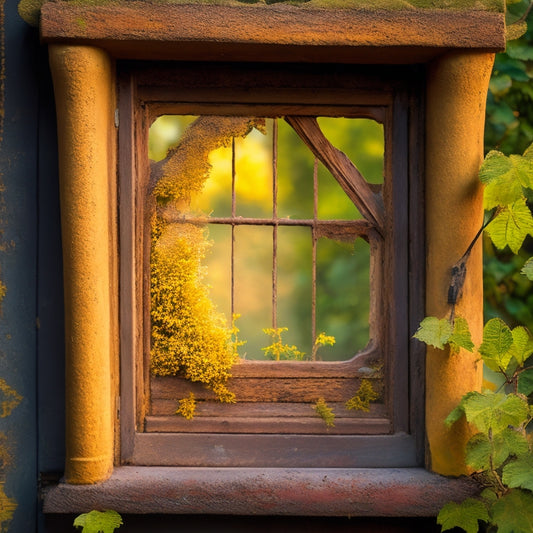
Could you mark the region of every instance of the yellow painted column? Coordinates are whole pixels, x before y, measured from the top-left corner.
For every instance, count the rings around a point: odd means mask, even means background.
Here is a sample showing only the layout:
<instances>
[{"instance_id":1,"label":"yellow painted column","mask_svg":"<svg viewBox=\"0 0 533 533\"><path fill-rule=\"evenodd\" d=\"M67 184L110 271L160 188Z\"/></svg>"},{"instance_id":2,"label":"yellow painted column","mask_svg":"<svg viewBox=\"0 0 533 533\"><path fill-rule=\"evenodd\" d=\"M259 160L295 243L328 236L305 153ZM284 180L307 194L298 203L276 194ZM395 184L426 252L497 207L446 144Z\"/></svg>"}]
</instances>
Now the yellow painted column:
<instances>
[{"instance_id":1,"label":"yellow painted column","mask_svg":"<svg viewBox=\"0 0 533 533\"><path fill-rule=\"evenodd\" d=\"M483 156L483 137L486 97L494 56L488 53L449 53L434 61L428 70L426 130L426 218L427 274L426 315L442 318L449 315L450 308L446 301L452 266L460 259L482 224L482 189L477 175ZM482 366L478 355L462 350L459 354L451 355L448 350L440 350L428 347L426 362L426 427L428 446L427 466L435 472L446 475L459 475L467 472L464 460L465 444L469 437L469 430L464 422L445 428L444 420L466 392L480 389L482 380ZM481 341L483 321L482 266L481 243L473 249L467 268L467 275L462 297L456 308L456 314L468 320L476 345Z\"/></svg>"},{"instance_id":2,"label":"yellow painted column","mask_svg":"<svg viewBox=\"0 0 533 533\"><path fill-rule=\"evenodd\" d=\"M112 185L115 181L113 173L114 99L113 65L107 54L100 49L84 46L50 45L49 52L57 109L62 233L64 272L66 346L66 479L68 483L93 483L106 479L112 473L113 463L112 373L114 368L113 353L114 305L113 236Z\"/></svg>"}]
</instances>

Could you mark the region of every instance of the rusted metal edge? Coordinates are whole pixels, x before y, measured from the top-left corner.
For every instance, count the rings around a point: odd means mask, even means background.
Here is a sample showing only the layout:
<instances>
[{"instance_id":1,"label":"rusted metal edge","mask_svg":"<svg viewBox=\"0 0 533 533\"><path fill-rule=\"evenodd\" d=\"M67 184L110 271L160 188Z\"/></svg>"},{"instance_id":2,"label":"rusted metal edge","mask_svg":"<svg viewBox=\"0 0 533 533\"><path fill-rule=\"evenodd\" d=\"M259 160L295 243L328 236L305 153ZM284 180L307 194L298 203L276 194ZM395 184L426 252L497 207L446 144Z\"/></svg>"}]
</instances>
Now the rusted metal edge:
<instances>
[{"instance_id":1,"label":"rusted metal edge","mask_svg":"<svg viewBox=\"0 0 533 533\"><path fill-rule=\"evenodd\" d=\"M272 46L344 49L382 50L384 54L396 49L475 49L495 51L503 50L505 45L505 26L503 13L480 11L424 10L365 10L361 9L323 10L302 9L288 5L270 6L156 5L132 1L125 5L86 6L63 3L48 2L42 7L40 28L42 40L46 42L69 42L102 46L118 57L158 58L165 59L179 52L178 44L209 43L225 51L231 51L231 45ZM202 54L202 48L195 53ZM186 47L185 52L193 51Z\"/></svg>"},{"instance_id":2,"label":"rusted metal edge","mask_svg":"<svg viewBox=\"0 0 533 533\"><path fill-rule=\"evenodd\" d=\"M294 469L276 468L188 468L166 467L117 467L109 480L95 485L70 485L63 483L46 488L44 494L44 513L73 513L86 512L92 509L113 509L121 513L141 514L146 513L242 515L328 516L415 517L436 516L442 505L450 501L460 501L479 492L479 488L470 478L452 479L439 476L420 468L345 469L307 468Z\"/></svg>"}]
</instances>

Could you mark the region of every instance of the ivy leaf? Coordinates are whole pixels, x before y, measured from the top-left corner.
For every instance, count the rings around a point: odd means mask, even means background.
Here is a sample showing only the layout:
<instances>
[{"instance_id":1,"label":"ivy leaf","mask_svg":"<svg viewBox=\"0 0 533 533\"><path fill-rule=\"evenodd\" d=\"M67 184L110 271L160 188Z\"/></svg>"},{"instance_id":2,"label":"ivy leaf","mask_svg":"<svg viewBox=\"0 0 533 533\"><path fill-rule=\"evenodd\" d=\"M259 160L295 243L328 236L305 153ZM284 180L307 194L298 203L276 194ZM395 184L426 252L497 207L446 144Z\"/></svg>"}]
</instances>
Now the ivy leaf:
<instances>
[{"instance_id":1,"label":"ivy leaf","mask_svg":"<svg viewBox=\"0 0 533 533\"><path fill-rule=\"evenodd\" d=\"M533 257L530 257L524 264L523 269L522 267L521 273L525 275L530 281L533 281Z\"/></svg>"},{"instance_id":2,"label":"ivy leaf","mask_svg":"<svg viewBox=\"0 0 533 533\"><path fill-rule=\"evenodd\" d=\"M495 318L488 321L484 327L483 332L483 341L479 349L479 351L486 366L492 370L497 371L507 368L512 356L510 350L513 343L513 335L510 329L502 319Z\"/></svg>"},{"instance_id":3,"label":"ivy leaf","mask_svg":"<svg viewBox=\"0 0 533 533\"><path fill-rule=\"evenodd\" d=\"M451 346L453 352L458 352L460 348L464 348L468 351L472 352L475 346L472 341L468 323L464 318L459 316L455 318L452 335L449 337L448 342Z\"/></svg>"},{"instance_id":4,"label":"ivy leaf","mask_svg":"<svg viewBox=\"0 0 533 533\"><path fill-rule=\"evenodd\" d=\"M448 342L453 333L453 327L447 319L439 319L435 317L427 317L422 320L418 329L414 335L415 338L427 344L442 350Z\"/></svg>"},{"instance_id":5,"label":"ivy leaf","mask_svg":"<svg viewBox=\"0 0 533 533\"><path fill-rule=\"evenodd\" d=\"M469 498L460 503L450 502L443 506L438 515L437 519L437 523L442 526L442 532L457 527L463 528L468 533L477 533L479 530L479 520L486 522L490 520L488 512L485 506L481 501Z\"/></svg>"},{"instance_id":6,"label":"ivy leaf","mask_svg":"<svg viewBox=\"0 0 533 533\"><path fill-rule=\"evenodd\" d=\"M500 152L493 150L488 153L480 169L479 175L480 181L486 185L484 192L484 208L488 210L500 206L505 206L513 203L523 197L522 185L519 180L511 159Z\"/></svg>"},{"instance_id":7,"label":"ivy leaf","mask_svg":"<svg viewBox=\"0 0 533 533\"><path fill-rule=\"evenodd\" d=\"M498 533L531 533L533 530L533 495L524 491L518 489L514 489L500 498L492 507L492 514L493 522L498 526Z\"/></svg>"},{"instance_id":8,"label":"ivy leaf","mask_svg":"<svg viewBox=\"0 0 533 533\"><path fill-rule=\"evenodd\" d=\"M507 464L503 469L502 482L511 488L518 488L527 489L533 492L533 457L532 453L527 455L522 455L515 460Z\"/></svg>"},{"instance_id":9,"label":"ivy leaf","mask_svg":"<svg viewBox=\"0 0 533 533\"><path fill-rule=\"evenodd\" d=\"M523 424L527 417L529 412L529 407L527 401L523 398L513 394L495 393L489 391L485 393L479 393L474 391L465 395L461 401L460 405L463 409L468 422L476 426L479 431L488 434L490 430L494 436L510 426L519 427Z\"/></svg>"},{"instance_id":10,"label":"ivy leaf","mask_svg":"<svg viewBox=\"0 0 533 533\"><path fill-rule=\"evenodd\" d=\"M82 527L82 533L112 533L123 524L120 514L112 510L107 510L103 512L93 510L88 513L84 513L75 518L73 525L76 527Z\"/></svg>"},{"instance_id":11,"label":"ivy leaf","mask_svg":"<svg viewBox=\"0 0 533 533\"><path fill-rule=\"evenodd\" d=\"M507 246L516 254L519 250L525 238L529 234L533 234L533 218L529 209L526 204L526 199L522 198L503 208L486 228L486 230L495 246L501 250Z\"/></svg>"},{"instance_id":12,"label":"ivy leaf","mask_svg":"<svg viewBox=\"0 0 533 533\"><path fill-rule=\"evenodd\" d=\"M522 326L518 326L512 330L513 344L509 352L519 366L522 366L526 360L533 352L533 346L531 342L530 336L526 328Z\"/></svg>"},{"instance_id":13,"label":"ivy leaf","mask_svg":"<svg viewBox=\"0 0 533 533\"><path fill-rule=\"evenodd\" d=\"M522 432L511 428L505 428L502 433L495 435L493 445L494 453L493 458L494 468L500 467L510 456L518 457L526 454L529 450L529 444Z\"/></svg>"},{"instance_id":14,"label":"ivy leaf","mask_svg":"<svg viewBox=\"0 0 533 533\"><path fill-rule=\"evenodd\" d=\"M511 154L509 158L512 164L514 172L522 185L527 188L531 188L533 184L533 159L515 154Z\"/></svg>"},{"instance_id":15,"label":"ivy leaf","mask_svg":"<svg viewBox=\"0 0 533 533\"><path fill-rule=\"evenodd\" d=\"M467 465L475 470L475 471L486 470L490 468L490 460L492 453L492 447L488 436L483 433L477 433L467 442L466 449L465 460Z\"/></svg>"},{"instance_id":16,"label":"ivy leaf","mask_svg":"<svg viewBox=\"0 0 533 533\"><path fill-rule=\"evenodd\" d=\"M507 427L500 433L494 436L492 442L487 434L479 433L473 436L468 442L466 448L466 463L476 471L485 470L492 468L498 468L511 456L519 456L528 452L529 448L528 442L524 435L520 432Z\"/></svg>"},{"instance_id":17,"label":"ivy leaf","mask_svg":"<svg viewBox=\"0 0 533 533\"><path fill-rule=\"evenodd\" d=\"M518 379L518 392L526 396L530 395L533 391L533 368L528 368L530 369L525 370L519 374Z\"/></svg>"},{"instance_id":18,"label":"ivy leaf","mask_svg":"<svg viewBox=\"0 0 533 533\"><path fill-rule=\"evenodd\" d=\"M523 36L527 31L528 27L526 21L518 21L515 23L511 24L506 27L506 39L508 41L517 39Z\"/></svg>"}]
</instances>

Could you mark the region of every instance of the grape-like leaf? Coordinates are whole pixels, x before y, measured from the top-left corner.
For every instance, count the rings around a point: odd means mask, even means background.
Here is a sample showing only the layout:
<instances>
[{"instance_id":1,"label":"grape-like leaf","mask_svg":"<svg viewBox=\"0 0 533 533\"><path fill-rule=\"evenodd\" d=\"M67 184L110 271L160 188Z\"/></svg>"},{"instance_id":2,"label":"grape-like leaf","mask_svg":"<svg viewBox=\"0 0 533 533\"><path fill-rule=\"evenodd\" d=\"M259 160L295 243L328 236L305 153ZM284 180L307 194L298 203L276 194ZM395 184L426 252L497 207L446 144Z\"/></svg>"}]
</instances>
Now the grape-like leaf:
<instances>
[{"instance_id":1,"label":"grape-like leaf","mask_svg":"<svg viewBox=\"0 0 533 533\"><path fill-rule=\"evenodd\" d=\"M533 159L533 143L531 143L528 148L524 151L523 156L524 158Z\"/></svg>"},{"instance_id":2,"label":"grape-like leaf","mask_svg":"<svg viewBox=\"0 0 533 533\"><path fill-rule=\"evenodd\" d=\"M524 264L521 273L525 275L530 281L533 281L533 257L530 257Z\"/></svg>"},{"instance_id":3,"label":"grape-like leaf","mask_svg":"<svg viewBox=\"0 0 533 533\"><path fill-rule=\"evenodd\" d=\"M486 230L495 246L501 250L507 246L516 254L521 247L524 240L528 234L533 234L533 218L524 198L518 200L502 209L488 225Z\"/></svg>"},{"instance_id":4,"label":"grape-like leaf","mask_svg":"<svg viewBox=\"0 0 533 533\"><path fill-rule=\"evenodd\" d=\"M448 341L451 346L453 352L458 352L461 347L471 352L473 351L474 347L471 336L468 323L464 318L459 316L455 318L452 335L449 337Z\"/></svg>"},{"instance_id":5,"label":"grape-like leaf","mask_svg":"<svg viewBox=\"0 0 533 533\"><path fill-rule=\"evenodd\" d=\"M523 36L527 31L528 27L526 21L518 21L512 24L511 24L506 27L506 40L509 41L517 39Z\"/></svg>"},{"instance_id":6,"label":"grape-like leaf","mask_svg":"<svg viewBox=\"0 0 533 533\"><path fill-rule=\"evenodd\" d=\"M524 196L521 184L511 159L500 152L494 150L488 153L480 169L479 175L481 182L486 185L484 192L484 209L490 209L500 206L505 206L513 203Z\"/></svg>"},{"instance_id":7,"label":"grape-like leaf","mask_svg":"<svg viewBox=\"0 0 533 533\"><path fill-rule=\"evenodd\" d=\"M533 495L519 489L514 489L500 498L492 507L492 514L493 522L498 526L498 533L531 533L533 530Z\"/></svg>"},{"instance_id":8,"label":"grape-like leaf","mask_svg":"<svg viewBox=\"0 0 533 533\"><path fill-rule=\"evenodd\" d=\"M518 379L518 393L528 396L533 392L533 368L529 368L519 374Z\"/></svg>"},{"instance_id":9,"label":"grape-like leaf","mask_svg":"<svg viewBox=\"0 0 533 533\"><path fill-rule=\"evenodd\" d=\"M533 353L533 347L530 336L527 329L521 325L512 330L513 343L509 352L519 366L522 366L527 358Z\"/></svg>"},{"instance_id":10,"label":"grape-like leaf","mask_svg":"<svg viewBox=\"0 0 533 533\"><path fill-rule=\"evenodd\" d=\"M453 332L453 327L447 319L439 319L435 317L427 317L422 320L418 329L414 335L415 338L429 345L431 345L439 349L444 349L445 344L447 344Z\"/></svg>"},{"instance_id":11,"label":"grape-like leaf","mask_svg":"<svg viewBox=\"0 0 533 533\"><path fill-rule=\"evenodd\" d=\"M506 428L501 432L492 437L492 442L487 434L482 433L478 433L469 440L466 447L466 463L476 471L487 470L491 468L499 468L510 456L520 456L528 452L529 446L526 438L521 432L510 428Z\"/></svg>"},{"instance_id":12,"label":"grape-like leaf","mask_svg":"<svg viewBox=\"0 0 533 533\"><path fill-rule=\"evenodd\" d=\"M503 320L496 318L488 321L484 327L483 332L483 341L479 349L479 351L486 366L492 370L499 371L502 369L506 369L512 356L510 350L513 344L513 335L510 329Z\"/></svg>"},{"instance_id":13,"label":"grape-like leaf","mask_svg":"<svg viewBox=\"0 0 533 533\"><path fill-rule=\"evenodd\" d=\"M511 162L515 173L522 186L527 188L531 188L533 184L533 159L515 154L511 154L509 158Z\"/></svg>"},{"instance_id":14,"label":"grape-like leaf","mask_svg":"<svg viewBox=\"0 0 533 533\"><path fill-rule=\"evenodd\" d=\"M516 457L521 456L529 451L529 444L526 438L521 431L510 428L506 428L499 434L495 435L493 443L494 454L493 457L493 466L496 468L500 467L508 458L513 456Z\"/></svg>"},{"instance_id":15,"label":"grape-like leaf","mask_svg":"<svg viewBox=\"0 0 533 533\"><path fill-rule=\"evenodd\" d=\"M511 488L518 488L527 489L533 492L533 456L530 452L530 454L520 456L515 460L507 464L503 469L502 481Z\"/></svg>"},{"instance_id":16,"label":"grape-like leaf","mask_svg":"<svg viewBox=\"0 0 533 533\"><path fill-rule=\"evenodd\" d=\"M487 510L485 506L481 501L469 498L460 503L450 502L443 506L438 515L437 519L437 523L442 526L442 532L456 527L460 527L468 533L477 533L479 530L479 521L488 522L490 518Z\"/></svg>"},{"instance_id":17,"label":"grape-like leaf","mask_svg":"<svg viewBox=\"0 0 533 533\"><path fill-rule=\"evenodd\" d=\"M82 527L82 533L112 533L123 524L120 514L112 510L107 510L103 512L93 510L88 513L84 513L75 518L73 525L76 527Z\"/></svg>"},{"instance_id":18,"label":"grape-like leaf","mask_svg":"<svg viewBox=\"0 0 533 533\"><path fill-rule=\"evenodd\" d=\"M446 418L444 423L448 426L450 426L462 418L465 414L462 404L459 404L458 406L454 408ZM466 395L464 396L462 401L464 401L466 397Z\"/></svg>"},{"instance_id":19,"label":"grape-like leaf","mask_svg":"<svg viewBox=\"0 0 533 533\"><path fill-rule=\"evenodd\" d=\"M463 409L468 422L476 426L479 431L488 434L490 430L493 435L500 433L509 426L520 427L528 417L529 407L526 400L519 396L513 394L495 393L488 391L484 393L479 393L474 391L464 396L460 404Z\"/></svg>"},{"instance_id":20,"label":"grape-like leaf","mask_svg":"<svg viewBox=\"0 0 533 533\"><path fill-rule=\"evenodd\" d=\"M490 461L492 453L492 447L488 436L483 433L477 433L467 443L465 456L466 464L477 471L486 470L490 467Z\"/></svg>"}]
</instances>

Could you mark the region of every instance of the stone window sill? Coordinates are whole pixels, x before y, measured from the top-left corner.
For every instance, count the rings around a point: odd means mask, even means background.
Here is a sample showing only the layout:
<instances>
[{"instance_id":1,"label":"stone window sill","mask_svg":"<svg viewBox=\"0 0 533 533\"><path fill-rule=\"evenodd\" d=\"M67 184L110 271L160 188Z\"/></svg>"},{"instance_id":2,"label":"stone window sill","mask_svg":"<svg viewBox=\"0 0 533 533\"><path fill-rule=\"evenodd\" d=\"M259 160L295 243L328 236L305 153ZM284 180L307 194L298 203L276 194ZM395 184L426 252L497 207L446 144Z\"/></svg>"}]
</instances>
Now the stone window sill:
<instances>
[{"instance_id":1,"label":"stone window sill","mask_svg":"<svg viewBox=\"0 0 533 533\"><path fill-rule=\"evenodd\" d=\"M447 501L459 501L478 492L478 486L469 478L449 479L429 472L421 468L387 469L312 469L136 467L116 467L113 474L106 482L90 485L74 485L63 483L46 488L44 492L44 512L57 514L86 512L92 509L113 509L123 514L207 514L230 515L392 517L434 517Z\"/></svg>"}]
</instances>

